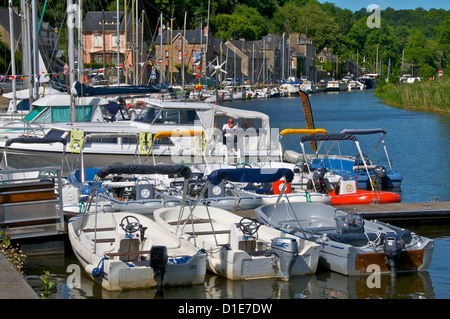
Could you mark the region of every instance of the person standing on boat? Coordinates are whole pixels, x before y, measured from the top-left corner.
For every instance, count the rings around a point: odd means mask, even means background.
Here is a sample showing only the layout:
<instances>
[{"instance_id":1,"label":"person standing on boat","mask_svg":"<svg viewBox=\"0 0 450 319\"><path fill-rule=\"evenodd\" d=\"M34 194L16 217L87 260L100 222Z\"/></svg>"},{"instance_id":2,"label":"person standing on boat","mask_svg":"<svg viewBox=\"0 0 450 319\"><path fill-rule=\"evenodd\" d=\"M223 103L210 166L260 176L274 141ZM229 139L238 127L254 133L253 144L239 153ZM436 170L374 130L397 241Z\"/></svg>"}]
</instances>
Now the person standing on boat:
<instances>
[{"instance_id":1,"label":"person standing on boat","mask_svg":"<svg viewBox=\"0 0 450 319\"><path fill-rule=\"evenodd\" d=\"M235 141L233 140L236 140L236 136L234 133L234 132L237 127L237 126L234 122L233 118L229 118L227 123L224 124L222 128L223 139L223 143L226 144L227 139L231 141L232 139L234 144Z\"/></svg>"}]
</instances>

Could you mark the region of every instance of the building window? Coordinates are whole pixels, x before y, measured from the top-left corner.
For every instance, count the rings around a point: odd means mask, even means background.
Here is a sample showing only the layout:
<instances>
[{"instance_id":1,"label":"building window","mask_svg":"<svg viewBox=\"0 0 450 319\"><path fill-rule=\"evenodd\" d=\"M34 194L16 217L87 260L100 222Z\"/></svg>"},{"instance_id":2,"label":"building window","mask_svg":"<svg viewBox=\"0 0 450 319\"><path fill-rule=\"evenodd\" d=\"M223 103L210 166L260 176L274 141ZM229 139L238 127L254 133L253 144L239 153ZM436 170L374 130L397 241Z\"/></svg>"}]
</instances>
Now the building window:
<instances>
[{"instance_id":1,"label":"building window","mask_svg":"<svg viewBox=\"0 0 450 319\"><path fill-rule=\"evenodd\" d=\"M192 50L191 56L192 58L196 58L196 50Z\"/></svg>"},{"instance_id":2,"label":"building window","mask_svg":"<svg viewBox=\"0 0 450 319\"><path fill-rule=\"evenodd\" d=\"M169 55L169 51L167 50L165 50L165 56L167 59Z\"/></svg>"},{"instance_id":3,"label":"building window","mask_svg":"<svg viewBox=\"0 0 450 319\"><path fill-rule=\"evenodd\" d=\"M178 45L181 46L182 44L182 38L180 38L182 37L178 38Z\"/></svg>"},{"instance_id":4,"label":"building window","mask_svg":"<svg viewBox=\"0 0 450 319\"><path fill-rule=\"evenodd\" d=\"M180 50L178 50L178 59L181 60L182 56L182 51Z\"/></svg>"},{"instance_id":5,"label":"building window","mask_svg":"<svg viewBox=\"0 0 450 319\"><path fill-rule=\"evenodd\" d=\"M101 35L94 35L93 38L93 47L103 47L103 36Z\"/></svg>"},{"instance_id":6,"label":"building window","mask_svg":"<svg viewBox=\"0 0 450 319\"><path fill-rule=\"evenodd\" d=\"M324 58L323 57L319 57L319 60L320 62L324 62Z\"/></svg>"},{"instance_id":7,"label":"building window","mask_svg":"<svg viewBox=\"0 0 450 319\"><path fill-rule=\"evenodd\" d=\"M117 35L111 35L111 47L113 48L117 48L118 46L117 39L118 39Z\"/></svg>"}]
</instances>

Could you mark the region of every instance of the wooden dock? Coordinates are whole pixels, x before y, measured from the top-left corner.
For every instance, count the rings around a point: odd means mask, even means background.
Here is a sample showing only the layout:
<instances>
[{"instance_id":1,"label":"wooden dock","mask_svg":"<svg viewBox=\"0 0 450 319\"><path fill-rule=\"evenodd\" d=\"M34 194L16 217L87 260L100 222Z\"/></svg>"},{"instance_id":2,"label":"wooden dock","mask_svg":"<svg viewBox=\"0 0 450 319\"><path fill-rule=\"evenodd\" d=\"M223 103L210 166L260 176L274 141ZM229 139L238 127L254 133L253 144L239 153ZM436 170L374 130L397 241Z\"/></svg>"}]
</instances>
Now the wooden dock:
<instances>
[{"instance_id":1,"label":"wooden dock","mask_svg":"<svg viewBox=\"0 0 450 319\"><path fill-rule=\"evenodd\" d=\"M444 201L429 201L431 202L409 203L370 204L360 205L345 205L334 206L335 208L342 209L356 209L360 215L366 219L375 219L395 223L434 223L447 221L450 222L450 202Z\"/></svg>"},{"instance_id":2,"label":"wooden dock","mask_svg":"<svg viewBox=\"0 0 450 319\"><path fill-rule=\"evenodd\" d=\"M437 223L446 222L450 222L450 202L444 201L430 201L432 202L410 203L375 204L355 205L338 205L332 206L338 209L351 210L355 210L364 218L370 220L375 219L395 224L401 223L404 224ZM253 217L253 210L247 210L243 211L235 211L235 213L243 217Z\"/></svg>"}]
</instances>

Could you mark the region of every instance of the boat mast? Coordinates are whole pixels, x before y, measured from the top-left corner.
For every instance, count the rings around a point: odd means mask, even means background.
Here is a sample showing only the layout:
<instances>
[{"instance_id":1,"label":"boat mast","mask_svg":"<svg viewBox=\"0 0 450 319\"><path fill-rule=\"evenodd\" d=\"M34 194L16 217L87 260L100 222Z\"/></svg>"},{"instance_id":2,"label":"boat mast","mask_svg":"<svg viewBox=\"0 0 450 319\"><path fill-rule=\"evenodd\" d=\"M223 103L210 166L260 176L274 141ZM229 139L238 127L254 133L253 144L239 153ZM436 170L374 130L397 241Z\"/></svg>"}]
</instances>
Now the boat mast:
<instances>
[{"instance_id":1,"label":"boat mast","mask_svg":"<svg viewBox=\"0 0 450 319\"><path fill-rule=\"evenodd\" d=\"M119 4L119 0L116 1L117 20L116 25L117 23L116 31L117 29L117 65L120 65L120 19ZM117 67L117 83L119 86L120 82L120 69L121 68ZM79 0L81 1L83 0Z\"/></svg>"},{"instance_id":2,"label":"boat mast","mask_svg":"<svg viewBox=\"0 0 450 319\"><path fill-rule=\"evenodd\" d=\"M9 13L10 35L10 47L11 57L12 75L12 79L13 101L13 112L17 111L16 90L16 82L15 75L16 77L15 62L15 48L14 35L13 14L13 9L12 0L9 0Z\"/></svg>"},{"instance_id":3,"label":"boat mast","mask_svg":"<svg viewBox=\"0 0 450 319\"><path fill-rule=\"evenodd\" d=\"M83 0L78 0L78 6L77 11L78 21L77 25L78 31L78 42L77 46L78 56L77 60L78 62L78 80L81 84L82 82L83 74L81 70L85 69L84 68L84 59L82 39L82 30L83 4Z\"/></svg>"},{"instance_id":4,"label":"boat mast","mask_svg":"<svg viewBox=\"0 0 450 319\"><path fill-rule=\"evenodd\" d=\"M69 78L70 90L73 86L74 82L74 35L73 31L74 25L74 11L73 0L67 0L67 10L68 16L67 20L68 32L68 47L69 69ZM75 97L71 92L70 105L70 121L74 122L76 120L75 109Z\"/></svg>"},{"instance_id":5,"label":"boat mast","mask_svg":"<svg viewBox=\"0 0 450 319\"><path fill-rule=\"evenodd\" d=\"M184 26L182 44L182 81L182 89L186 88L185 87L185 71L184 54L184 45L186 37L186 24L187 12L185 12L184 22Z\"/></svg>"},{"instance_id":6,"label":"boat mast","mask_svg":"<svg viewBox=\"0 0 450 319\"><path fill-rule=\"evenodd\" d=\"M38 60L39 52L38 44L37 21L38 21L37 14L37 0L33 0L32 3L32 21L33 43L33 53L34 79L34 92L33 96L34 100L38 99L39 91L39 84L37 76L38 76L39 72L39 58ZM73 55L73 50L72 53Z\"/></svg>"}]
</instances>

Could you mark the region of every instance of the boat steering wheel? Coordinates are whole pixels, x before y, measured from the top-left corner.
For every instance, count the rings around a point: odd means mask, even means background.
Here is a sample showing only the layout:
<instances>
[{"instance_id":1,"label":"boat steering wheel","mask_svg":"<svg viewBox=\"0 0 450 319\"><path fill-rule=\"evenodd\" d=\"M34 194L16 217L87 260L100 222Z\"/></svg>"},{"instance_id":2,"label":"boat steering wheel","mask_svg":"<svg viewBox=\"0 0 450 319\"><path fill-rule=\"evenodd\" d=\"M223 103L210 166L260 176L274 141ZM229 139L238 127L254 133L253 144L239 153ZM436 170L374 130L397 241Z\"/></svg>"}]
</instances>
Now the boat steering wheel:
<instances>
[{"instance_id":1,"label":"boat steering wheel","mask_svg":"<svg viewBox=\"0 0 450 319\"><path fill-rule=\"evenodd\" d=\"M243 234L251 236L256 233L261 225L261 224L257 222L257 220L251 218L245 217L241 219L239 223L239 227Z\"/></svg>"},{"instance_id":2,"label":"boat steering wheel","mask_svg":"<svg viewBox=\"0 0 450 319\"><path fill-rule=\"evenodd\" d=\"M132 216L128 215L130 216L125 216L121 221L119 225L125 232L130 234L133 233L134 233L142 229L142 225L138 219L136 217ZM123 223L126 221L126 224Z\"/></svg>"}]
</instances>

